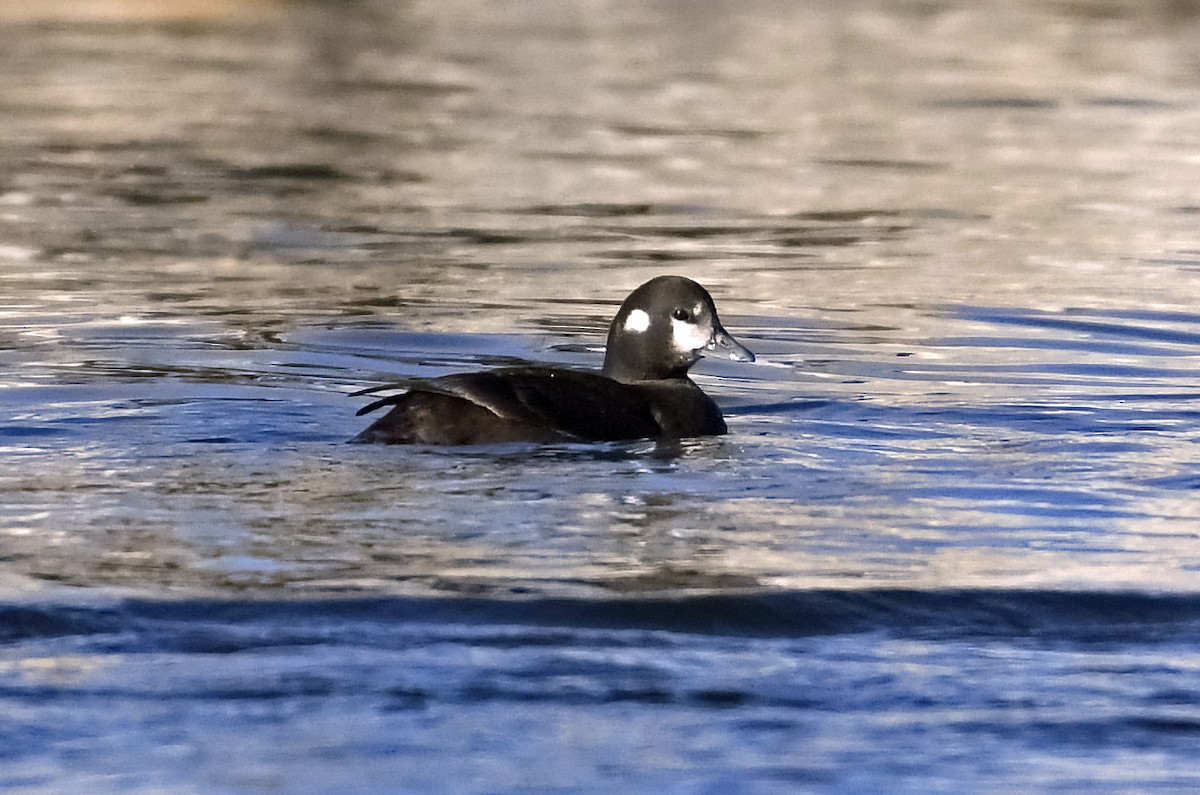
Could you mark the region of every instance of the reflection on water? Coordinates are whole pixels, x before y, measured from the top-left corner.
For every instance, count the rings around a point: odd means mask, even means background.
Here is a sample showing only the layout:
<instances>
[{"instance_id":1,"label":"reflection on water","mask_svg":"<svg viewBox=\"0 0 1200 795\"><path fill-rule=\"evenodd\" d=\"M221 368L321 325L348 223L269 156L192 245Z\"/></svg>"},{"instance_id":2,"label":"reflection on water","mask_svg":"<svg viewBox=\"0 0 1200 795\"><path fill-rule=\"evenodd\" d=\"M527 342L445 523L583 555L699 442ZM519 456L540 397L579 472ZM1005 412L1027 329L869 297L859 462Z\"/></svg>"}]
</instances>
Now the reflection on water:
<instances>
[{"instance_id":1,"label":"reflection on water","mask_svg":"<svg viewBox=\"0 0 1200 795\"><path fill-rule=\"evenodd\" d=\"M815 791L1051 790L1195 789L1197 529L1198 178L1200 9L1193 2L665 3L438 3L168 3L95 0L0 9L0 483L0 697L12 722L0 735L12 764L0 786L27 791L289 791L364 789L384 775L415 791L777 791L781 780ZM708 285L730 330L762 356L755 365L704 361L696 377L726 410L730 435L679 443L464 450L378 449L342 444L361 428L354 389L524 361L598 367L607 322L631 287L669 271ZM462 777L432 778L407 763L418 757L440 770L469 759Z\"/></svg>"}]
</instances>

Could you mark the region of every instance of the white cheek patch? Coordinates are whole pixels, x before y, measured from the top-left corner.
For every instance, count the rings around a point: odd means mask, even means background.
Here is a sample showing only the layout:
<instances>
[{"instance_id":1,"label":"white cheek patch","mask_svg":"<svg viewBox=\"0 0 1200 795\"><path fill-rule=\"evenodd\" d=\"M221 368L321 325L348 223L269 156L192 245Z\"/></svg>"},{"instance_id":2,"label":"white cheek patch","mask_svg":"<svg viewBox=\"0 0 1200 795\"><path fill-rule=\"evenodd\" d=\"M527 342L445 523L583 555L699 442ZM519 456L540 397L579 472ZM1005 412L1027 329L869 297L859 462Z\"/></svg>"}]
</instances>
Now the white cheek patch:
<instances>
[{"instance_id":1,"label":"white cheek patch","mask_svg":"<svg viewBox=\"0 0 1200 795\"><path fill-rule=\"evenodd\" d=\"M634 309L628 315L624 325L624 329L631 332L640 333L646 331L650 324L650 316L645 311L638 309Z\"/></svg>"},{"instance_id":2,"label":"white cheek patch","mask_svg":"<svg viewBox=\"0 0 1200 795\"><path fill-rule=\"evenodd\" d=\"M709 342L709 335L693 322L672 319L672 335L674 347L680 352L692 352L705 348Z\"/></svg>"}]
</instances>

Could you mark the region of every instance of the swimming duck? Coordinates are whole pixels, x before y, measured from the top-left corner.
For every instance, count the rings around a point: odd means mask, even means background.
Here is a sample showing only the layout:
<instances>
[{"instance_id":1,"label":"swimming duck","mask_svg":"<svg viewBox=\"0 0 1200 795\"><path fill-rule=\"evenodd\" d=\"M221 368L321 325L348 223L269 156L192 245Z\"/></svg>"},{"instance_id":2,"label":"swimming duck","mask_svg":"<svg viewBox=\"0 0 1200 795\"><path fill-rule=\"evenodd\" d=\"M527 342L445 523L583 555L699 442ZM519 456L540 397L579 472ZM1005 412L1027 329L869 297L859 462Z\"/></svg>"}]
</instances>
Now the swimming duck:
<instances>
[{"instance_id":1,"label":"swimming duck","mask_svg":"<svg viewBox=\"0 0 1200 795\"><path fill-rule=\"evenodd\" d=\"M535 366L450 375L414 383L404 393L379 399L357 411L360 416L388 406L390 410L351 440L360 443L446 445L620 441L642 439L674 439L727 433L727 426L717 405L688 377L688 371L703 355L712 354L742 362L754 362L754 355L721 327L712 297L700 284L680 276L659 276L639 286L623 302L609 328L603 369L599 372ZM378 387L354 393L358 395L379 391Z\"/></svg>"}]
</instances>

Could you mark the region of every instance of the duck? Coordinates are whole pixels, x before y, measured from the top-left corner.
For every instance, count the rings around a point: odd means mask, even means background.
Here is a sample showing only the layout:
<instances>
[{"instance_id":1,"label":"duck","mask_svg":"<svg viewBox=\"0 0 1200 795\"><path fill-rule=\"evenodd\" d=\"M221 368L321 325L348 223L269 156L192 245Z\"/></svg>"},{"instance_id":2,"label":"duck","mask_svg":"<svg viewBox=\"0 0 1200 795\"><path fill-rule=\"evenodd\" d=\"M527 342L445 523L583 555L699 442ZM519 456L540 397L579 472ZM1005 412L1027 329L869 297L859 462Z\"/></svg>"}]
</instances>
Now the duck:
<instances>
[{"instance_id":1,"label":"duck","mask_svg":"<svg viewBox=\"0 0 1200 795\"><path fill-rule=\"evenodd\" d=\"M641 284L624 300L609 327L603 365L599 371L543 366L521 366L442 376L409 384L405 392L380 398L356 411L359 417L387 407L388 411L350 440L355 443L428 445L432 446L616 442L639 440L671 440L725 434L729 430L718 405L689 378L689 369L704 356L717 356L740 362L754 362L755 355L723 328L710 293L698 283L681 276L663 275ZM362 389L354 395L373 394L391 387Z\"/></svg>"}]
</instances>

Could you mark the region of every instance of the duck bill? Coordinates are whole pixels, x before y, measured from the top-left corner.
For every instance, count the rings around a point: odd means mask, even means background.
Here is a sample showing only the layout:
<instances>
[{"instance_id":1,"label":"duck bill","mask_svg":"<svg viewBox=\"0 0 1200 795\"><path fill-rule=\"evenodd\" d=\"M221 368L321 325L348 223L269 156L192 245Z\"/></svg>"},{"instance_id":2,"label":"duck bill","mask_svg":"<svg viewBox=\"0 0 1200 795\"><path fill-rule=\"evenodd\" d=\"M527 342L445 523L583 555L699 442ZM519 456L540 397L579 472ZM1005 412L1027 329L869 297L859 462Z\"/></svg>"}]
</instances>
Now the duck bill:
<instances>
[{"instance_id":1,"label":"duck bill","mask_svg":"<svg viewBox=\"0 0 1200 795\"><path fill-rule=\"evenodd\" d=\"M755 362L755 356L751 351L737 341L722 327L717 325L713 335L703 350L707 352L712 352L719 357L741 362Z\"/></svg>"}]
</instances>

